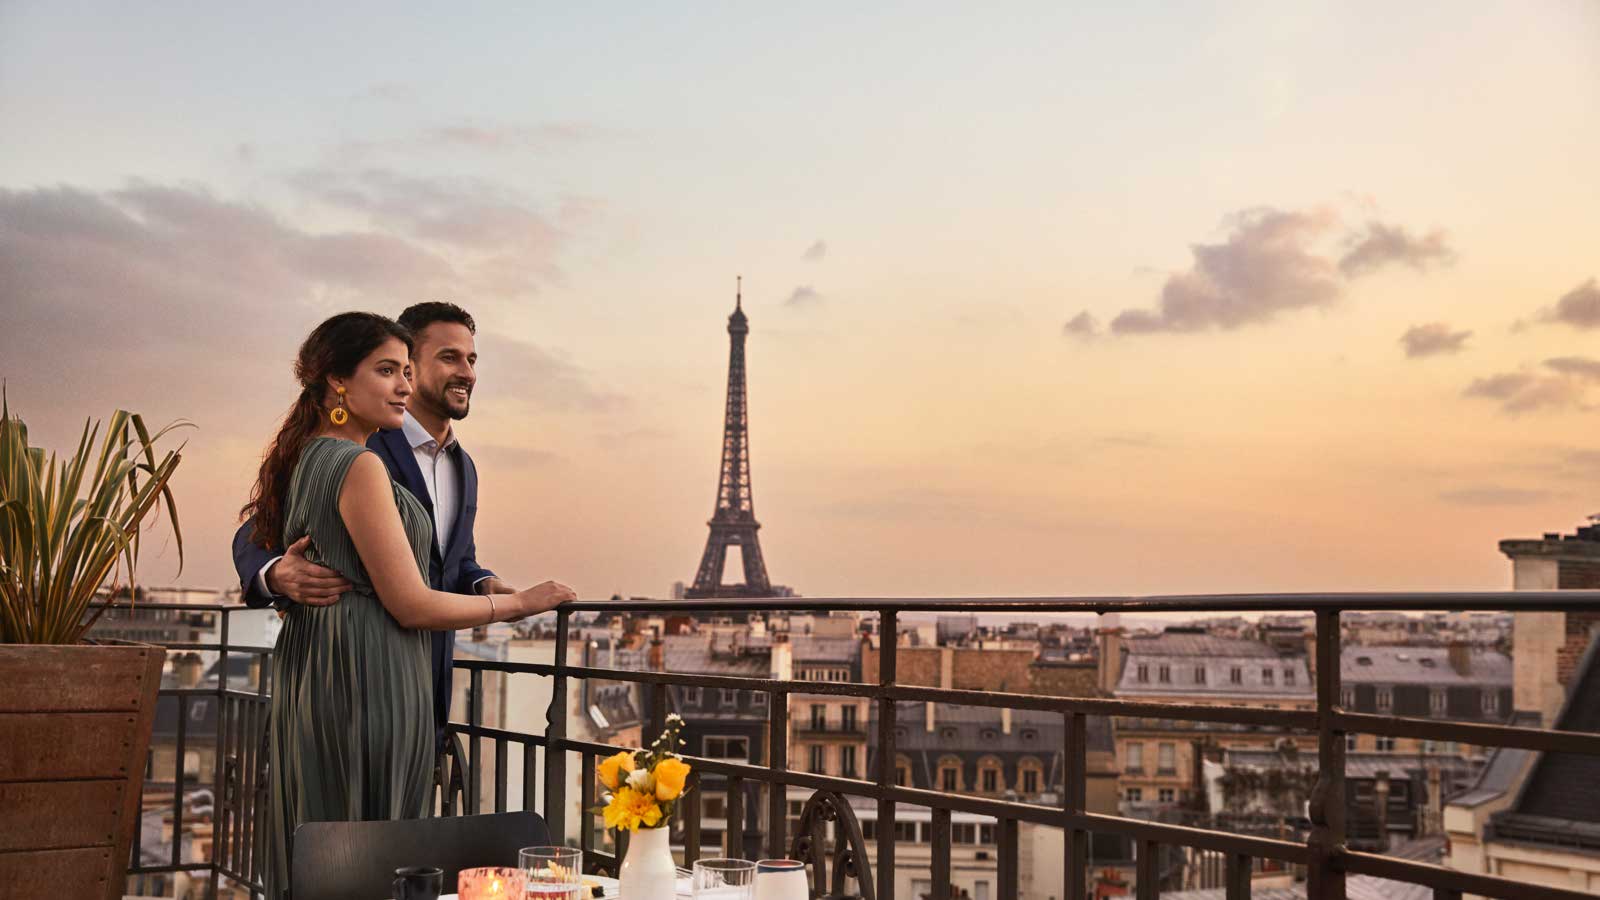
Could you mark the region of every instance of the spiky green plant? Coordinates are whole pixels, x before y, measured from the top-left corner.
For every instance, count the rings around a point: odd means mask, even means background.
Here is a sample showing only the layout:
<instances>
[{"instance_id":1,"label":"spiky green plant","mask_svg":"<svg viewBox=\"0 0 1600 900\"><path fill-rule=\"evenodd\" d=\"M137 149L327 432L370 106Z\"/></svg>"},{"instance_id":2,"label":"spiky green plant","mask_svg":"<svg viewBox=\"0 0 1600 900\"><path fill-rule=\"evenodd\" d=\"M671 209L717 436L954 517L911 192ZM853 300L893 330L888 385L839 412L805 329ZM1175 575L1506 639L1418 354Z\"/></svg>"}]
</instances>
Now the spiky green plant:
<instances>
[{"instance_id":1,"label":"spiky green plant","mask_svg":"<svg viewBox=\"0 0 1600 900\"><path fill-rule=\"evenodd\" d=\"M29 445L26 424L10 414L8 399L0 389L0 644L69 644L79 642L107 607L88 613L92 599L109 577L115 583L135 584L141 528L147 515L164 505L176 540L180 573L183 559L182 538L169 481L181 458L181 446L157 460L154 444L174 428L187 423L174 423L151 436L141 416L118 410L112 417L96 452L101 423L87 420L76 452L68 459Z\"/></svg>"}]
</instances>

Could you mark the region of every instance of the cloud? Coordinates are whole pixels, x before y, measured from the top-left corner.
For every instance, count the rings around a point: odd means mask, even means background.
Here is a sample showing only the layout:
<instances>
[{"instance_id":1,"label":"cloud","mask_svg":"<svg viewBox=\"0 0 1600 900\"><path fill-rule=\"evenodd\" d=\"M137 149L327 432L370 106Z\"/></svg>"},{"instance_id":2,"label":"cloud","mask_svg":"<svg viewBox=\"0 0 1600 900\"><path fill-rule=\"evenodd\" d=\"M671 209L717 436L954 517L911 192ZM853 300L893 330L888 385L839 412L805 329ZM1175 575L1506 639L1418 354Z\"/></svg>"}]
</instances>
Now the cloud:
<instances>
[{"instance_id":1,"label":"cloud","mask_svg":"<svg viewBox=\"0 0 1600 900\"><path fill-rule=\"evenodd\" d=\"M1063 327L1063 335L1083 339L1091 339L1099 334L1099 326L1097 321L1088 311L1083 311L1067 321Z\"/></svg>"},{"instance_id":2,"label":"cloud","mask_svg":"<svg viewBox=\"0 0 1600 900\"><path fill-rule=\"evenodd\" d=\"M1156 309L1128 309L1110 322L1113 333L1194 332L1213 328L1232 329L1245 325L1266 322L1288 310L1330 305L1341 293L1337 272L1332 262L1312 252L1311 245L1335 224L1328 212L1286 212L1273 209L1253 209L1230 216L1231 232L1222 243L1192 245L1193 263L1190 269L1170 276L1164 286Z\"/></svg>"},{"instance_id":3,"label":"cloud","mask_svg":"<svg viewBox=\"0 0 1600 900\"><path fill-rule=\"evenodd\" d=\"M595 386L587 372L559 354L526 342L500 335L480 333L476 342L479 353L479 373L497 392L496 403L520 403L535 411L580 412L610 412L628 405L625 398Z\"/></svg>"},{"instance_id":4,"label":"cloud","mask_svg":"<svg viewBox=\"0 0 1600 900\"><path fill-rule=\"evenodd\" d=\"M535 126L503 126L456 125L432 127L423 131L419 137L420 143L441 146L450 146L489 151L544 149L554 146L583 142L595 139L607 133L603 129L584 123L546 123Z\"/></svg>"},{"instance_id":5,"label":"cloud","mask_svg":"<svg viewBox=\"0 0 1600 900\"><path fill-rule=\"evenodd\" d=\"M803 260L809 262L818 262L824 259L827 253L828 249L826 242L822 239L818 239L807 248L802 255Z\"/></svg>"},{"instance_id":6,"label":"cloud","mask_svg":"<svg viewBox=\"0 0 1600 900\"><path fill-rule=\"evenodd\" d=\"M1422 237L1414 237L1403 227L1373 220L1367 223L1365 234L1351 235L1346 241L1348 249L1338 262L1340 271L1348 278L1371 274L1391 264L1404 264L1418 271L1425 271L1429 265L1448 265L1454 262L1456 254L1447 246L1445 232L1436 230Z\"/></svg>"},{"instance_id":7,"label":"cloud","mask_svg":"<svg viewBox=\"0 0 1600 900\"><path fill-rule=\"evenodd\" d=\"M1370 220L1362 232L1346 232L1341 243L1346 249L1336 260L1329 242L1342 226L1337 213L1327 209L1288 211L1265 207L1241 210L1225 218L1228 233L1221 243L1191 245L1193 260L1188 269L1168 276L1155 308L1127 308L1110 321L1113 334L1188 333L1216 329L1227 330L1270 322L1285 314L1304 309L1329 307L1339 300L1349 279L1401 262L1419 270L1454 259L1441 231L1417 239L1401 227Z\"/></svg>"},{"instance_id":8,"label":"cloud","mask_svg":"<svg viewBox=\"0 0 1600 900\"><path fill-rule=\"evenodd\" d=\"M1548 490L1512 488L1499 485L1482 485L1441 492L1438 496L1440 500L1448 503L1473 506L1502 506L1525 505L1544 501L1556 496Z\"/></svg>"},{"instance_id":9,"label":"cloud","mask_svg":"<svg viewBox=\"0 0 1600 900\"><path fill-rule=\"evenodd\" d=\"M1600 360L1581 357L1558 357L1545 360L1544 365L1551 370L1564 374L1595 381L1600 381Z\"/></svg>"},{"instance_id":10,"label":"cloud","mask_svg":"<svg viewBox=\"0 0 1600 900\"><path fill-rule=\"evenodd\" d=\"M1513 415L1535 411L1581 407L1589 390L1583 379L1556 369L1556 374L1537 372L1520 372L1502 373L1475 379L1464 392L1464 396L1489 399L1499 401L1503 412Z\"/></svg>"},{"instance_id":11,"label":"cloud","mask_svg":"<svg viewBox=\"0 0 1600 900\"><path fill-rule=\"evenodd\" d=\"M535 207L535 203L500 185L477 178L416 176L381 168L368 168L353 173L333 169L303 170L290 178L292 186L330 207L361 213L376 226L460 254L463 279L473 293L516 296L535 293L542 283L562 284L565 275L555 260L573 239L572 228L586 226L600 216L600 202L589 198L561 198L553 216Z\"/></svg>"},{"instance_id":12,"label":"cloud","mask_svg":"<svg viewBox=\"0 0 1600 900\"><path fill-rule=\"evenodd\" d=\"M252 436L285 407L294 390L289 368L295 349L314 323L339 310L370 309L393 315L412 300L444 296L471 298L476 269L442 247L378 230L310 231L259 206L220 198L201 188L137 183L124 189L100 192L71 187L0 191L0 328L0 362L13 385L48 385L63 396L86 394L162 416L193 418L211 432L227 433L246 424ZM583 372L547 350L509 341L505 352L530 394L549 407L603 410L618 400L594 387Z\"/></svg>"},{"instance_id":13,"label":"cloud","mask_svg":"<svg viewBox=\"0 0 1600 900\"><path fill-rule=\"evenodd\" d=\"M1554 307L1542 311L1538 317L1539 321L1567 325L1584 330L1600 328L1600 283L1595 278L1591 278L1561 296Z\"/></svg>"},{"instance_id":14,"label":"cloud","mask_svg":"<svg viewBox=\"0 0 1600 900\"><path fill-rule=\"evenodd\" d=\"M1459 352L1473 332L1469 330L1454 331L1445 323L1438 322L1410 327L1399 339L1408 358L1420 358L1443 354L1451 354Z\"/></svg>"},{"instance_id":15,"label":"cloud","mask_svg":"<svg viewBox=\"0 0 1600 900\"><path fill-rule=\"evenodd\" d=\"M813 305L821 301L821 296L811 285L802 285L796 287L785 301L783 305L799 307Z\"/></svg>"}]
</instances>

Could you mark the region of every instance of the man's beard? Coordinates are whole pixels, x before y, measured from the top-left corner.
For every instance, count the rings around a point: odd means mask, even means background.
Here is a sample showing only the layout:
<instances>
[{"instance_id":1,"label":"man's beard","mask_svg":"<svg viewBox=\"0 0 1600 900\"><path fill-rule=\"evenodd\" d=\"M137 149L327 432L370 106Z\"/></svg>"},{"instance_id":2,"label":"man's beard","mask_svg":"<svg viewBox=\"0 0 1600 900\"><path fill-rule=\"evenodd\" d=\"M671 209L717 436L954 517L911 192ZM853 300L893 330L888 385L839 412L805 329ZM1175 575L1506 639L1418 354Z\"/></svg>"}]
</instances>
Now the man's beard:
<instances>
[{"instance_id":1,"label":"man's beard","mask_svg":"<svg viewBox=\"0 0 1600 900\"><path fill-rule=\"evenodd\" d=\"M468 416L470 409L471 388L457 384L448 384L430 398L435 404L439 410L452 420L463 420ZM466 387L467 396L458 402L452 396L449 392L451 387Z\"/></svg>"}]
</instances>

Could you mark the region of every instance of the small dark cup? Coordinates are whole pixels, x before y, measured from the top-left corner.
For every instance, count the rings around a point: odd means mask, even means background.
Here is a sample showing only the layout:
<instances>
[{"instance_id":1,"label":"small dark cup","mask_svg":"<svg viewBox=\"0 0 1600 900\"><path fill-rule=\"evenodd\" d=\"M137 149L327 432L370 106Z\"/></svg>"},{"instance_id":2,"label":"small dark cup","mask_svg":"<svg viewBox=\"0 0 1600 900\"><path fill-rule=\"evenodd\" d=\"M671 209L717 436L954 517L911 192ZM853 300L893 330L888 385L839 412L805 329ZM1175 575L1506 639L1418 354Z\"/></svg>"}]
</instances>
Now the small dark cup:
<instances>
[{"instance_id":1,"label":"small dark cup","mask_svg":"<svg viewBox=\"0 0 1600 900\"><path fill-rule=\"evenodd\" d=\"M443 874L441 869L434 867L404 867L396 870L393 888L395 900L438 900L442 892Z\"/></svg>"}]
</instances>

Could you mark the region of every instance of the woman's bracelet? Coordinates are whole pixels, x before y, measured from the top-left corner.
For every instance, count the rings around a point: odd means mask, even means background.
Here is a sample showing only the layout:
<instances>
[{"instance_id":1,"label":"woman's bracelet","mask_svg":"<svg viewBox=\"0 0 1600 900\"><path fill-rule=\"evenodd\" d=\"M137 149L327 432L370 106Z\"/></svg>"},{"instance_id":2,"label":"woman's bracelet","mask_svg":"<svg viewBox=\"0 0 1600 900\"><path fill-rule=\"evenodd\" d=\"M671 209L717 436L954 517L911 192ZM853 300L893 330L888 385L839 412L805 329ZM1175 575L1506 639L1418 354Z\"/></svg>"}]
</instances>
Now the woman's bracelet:
<instances>
[{"instance_id":1,"label":"woman's bracelet","mask_svg":"<svg viewBox=\"0 0 1600 900\"><path fill-rule=\"evenodd\" d=\"M492 594L484 594L489 601L490 609L490 614L489 621L485 624L491 624L495 622L497 614L495 605Z\"/></svg>"}]
</instances>

